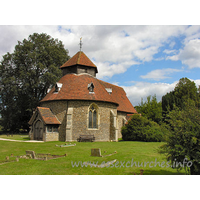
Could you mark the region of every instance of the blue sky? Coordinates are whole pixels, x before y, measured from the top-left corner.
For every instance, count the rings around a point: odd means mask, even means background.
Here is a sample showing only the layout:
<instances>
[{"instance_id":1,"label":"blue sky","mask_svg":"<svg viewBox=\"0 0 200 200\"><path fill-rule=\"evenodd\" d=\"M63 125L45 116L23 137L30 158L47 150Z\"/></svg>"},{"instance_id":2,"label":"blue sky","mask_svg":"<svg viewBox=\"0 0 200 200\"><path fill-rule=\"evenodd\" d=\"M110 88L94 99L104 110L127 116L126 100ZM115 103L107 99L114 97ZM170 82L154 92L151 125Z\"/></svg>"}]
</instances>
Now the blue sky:
<instances>
[{"instance_id":1,"label":"blue sky","mask_svg":"<svg viewBox=\"0 0 200 200\"><path fill-rule=\"evenodd\" d=\"M147 96L156 94L158 100L169 91L173 90L180 78L186 77L194 81L198 85L200 85L200 26L174 26L168 26L164 25L156 26L145 25L140 26L136 25L111 26L75 25L55 25L51 26L33 25L28 26L20 25L11 26L0 25L1 36L0 41L0 59L7 52L12 53L17 42L22 40L35 32L40 33L44 32L62 41L66 49L70 50L68 55L73 56L79 49L79 41L82 36L83 45L82 49L85 53L97 66L99 71L97 78L123 87L133 105L137 105L141 102L141 98L146 99Z\"/></svg>"}]
</instances>

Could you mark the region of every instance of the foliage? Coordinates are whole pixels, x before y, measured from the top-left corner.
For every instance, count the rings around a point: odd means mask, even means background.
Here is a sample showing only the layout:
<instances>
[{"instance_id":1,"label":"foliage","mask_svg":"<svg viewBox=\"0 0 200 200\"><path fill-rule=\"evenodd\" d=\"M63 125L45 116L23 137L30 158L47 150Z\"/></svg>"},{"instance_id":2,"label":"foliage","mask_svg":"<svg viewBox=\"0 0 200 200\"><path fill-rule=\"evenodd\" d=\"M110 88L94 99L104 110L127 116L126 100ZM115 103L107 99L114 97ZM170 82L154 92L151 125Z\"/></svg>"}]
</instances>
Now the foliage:
<instances>
[{"instance_id":1,"label":"foliage","mask_svg":"<svg viewBox=\"0 0 200 200\"><path fill-rule=\"evenodd\" d=\"M179 107L177 108L183 109L187 106L194 106L199 107L199 93L197 92L197 88L194 82L190 80L187 78L181 78L177 84L174 90L168 93L162 97L162 105L163 115L165 118L165 114L169 111L174 109L174 106Z\"/></svg>"},{"instance_id":2,"label":"foliage","mask_svg":"<svg viewBox=\"0 0 200 200\"><path fill-rule=\"evenodd\" d=\"M152 96L151 95L147 97L147 101L143 102L143 99L141 99L141 104L138 105L140 106L135 106L136 109L138 113L142 113L140 114L148 119L160 124L162 120L162 104L161 102L157 102L157 100L156 95Z\"/></svg>"},{"instance_id":3,"label":"foliage","mask_svg":"<svg viewBox=\"0 0 200 200\"><path fill-rule=\"evenodd\" d=\"M166 138L166 143L160 149L160 153L165 153L167 157L167 160L169 160L174 168L180 169L184 166L185 170L191 174L200 174L200 110L193 106L190 106L186 109L182 110L176 107L170 112L169 112L167 121L168 123L167 127L169 131ZM188 162L192 163L192 166L186 164L183 166L184 159L188 159ZM182 166L177 164L174 167L173 162L182 163Z\"/></svg>"},{"instance_id":4,"label":"foliage","mask_svg":"<svg viewBox=\"0 0 200 200\"><path fill-rule=\"evenodd\" d=\"M159 142L162 140L162 135L160 126L156 123L148 119L137 114L136 114L131 117L131 120L128 121L128 124L123 127L122 128L122 139L126 141L134 141Z\"/></svg>"},{"instance_id":5,"label":"foliage","mask_svg":"<svg viewBox=\"0 0 200 200\"><path fill-rule=\"evenodd\" d=\"M168 161L170 161L173 168L177 168L178 170L184 167L187 173L194 174L200 174L200 145L199 141L200 137L200 112L199 108L200 102L200 89L197 89L195 83L187 78L183 78L179 80L179 81L174 90L167 94L162 97L163 118L166 125L167 131L165 135L166 144L160 148L160 153L165 153L167 157ZM182 162L187 160L191 164L192 162L192 166Z\"/></svg>"},{"instance_id":6,"label":"foliage","mask_svg":"<svg viewBox=\"0 0 200 200\"><path fill-rule=\"evenodd\" d=\"M46 95L47 89L57 82L61 76L60 66L69 59L68 52L64 48L62 42L52 38L48 35L43 33L41 34L34 33L34 34L29 36L28 39L24 39L23 42L18 42L18 45L15 46L15 50L13 54L8 53L2 57L3 59L0 64L0 83L1 87L0 96L0 113L2 116L2 123L5 130L16 131L20 129L28 129L28 121L31 117L32 111L38 104L41 99Z\"/></svg>"}]
</instances>

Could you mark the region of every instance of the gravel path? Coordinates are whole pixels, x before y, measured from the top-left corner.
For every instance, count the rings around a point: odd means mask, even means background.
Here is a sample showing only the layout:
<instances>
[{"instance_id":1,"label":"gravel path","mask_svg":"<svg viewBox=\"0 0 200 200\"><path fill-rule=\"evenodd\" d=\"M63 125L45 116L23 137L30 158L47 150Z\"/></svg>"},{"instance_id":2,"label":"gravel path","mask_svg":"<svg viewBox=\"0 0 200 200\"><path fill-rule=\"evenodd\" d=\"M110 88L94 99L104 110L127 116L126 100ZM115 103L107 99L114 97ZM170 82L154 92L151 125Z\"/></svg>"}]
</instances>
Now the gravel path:
<instances>
[{"instance_id":1,"label":"gravel path","mask_svg":"<svg viewBox=\"0 0 200 200\"><path fill-rule=\"evenodd\" d=\"M30 140L25 141L21 140L16 140L8 139L0 138L0 140L8 141L21 142L41 142L39 143L43 142L45 141Z\"/></svg>"}]
</instances>

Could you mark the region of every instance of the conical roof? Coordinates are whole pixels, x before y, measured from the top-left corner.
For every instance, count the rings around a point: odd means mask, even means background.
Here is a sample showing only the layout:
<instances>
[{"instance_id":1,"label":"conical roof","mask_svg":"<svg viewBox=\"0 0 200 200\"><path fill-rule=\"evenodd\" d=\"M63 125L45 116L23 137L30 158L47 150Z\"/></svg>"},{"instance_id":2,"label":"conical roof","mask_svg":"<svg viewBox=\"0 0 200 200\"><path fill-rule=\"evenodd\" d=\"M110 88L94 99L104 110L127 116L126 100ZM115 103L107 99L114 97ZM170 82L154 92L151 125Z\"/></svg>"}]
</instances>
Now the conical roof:
<instances>
[{"instance_id":1,"label":"conical roof","mask_svg":"<svg viewBox=\"0 0 200 200\"><path fill-rule=\"evenodd\" d=\"M60 67L61 69L67 67L77 65L81 65L85 66L94 67L96 69L96 73L98 73L97 66L86 56L84 52L80 51L78 52L70 59Z\"/></svg>"}]
</instances>

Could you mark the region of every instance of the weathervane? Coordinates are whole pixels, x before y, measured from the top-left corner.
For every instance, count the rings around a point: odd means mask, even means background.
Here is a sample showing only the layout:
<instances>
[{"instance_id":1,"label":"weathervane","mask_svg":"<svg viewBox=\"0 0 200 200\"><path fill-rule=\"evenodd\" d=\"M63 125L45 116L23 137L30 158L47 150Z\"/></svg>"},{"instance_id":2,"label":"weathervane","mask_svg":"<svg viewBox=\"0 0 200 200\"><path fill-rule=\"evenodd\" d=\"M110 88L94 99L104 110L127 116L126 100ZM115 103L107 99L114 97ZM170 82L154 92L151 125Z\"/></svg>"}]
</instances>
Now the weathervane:
<instances>
[{"instance_id":1,"label":"weathervane","mask_svg":"<svg viewBox=\"0 0 200 200\"><path fill-rule=\"evenodd\" d=\"M82 43L83 45L82 40L82 36L80 39L80 44L79 42L80 48L80 52L82 48Z\"/></svg>"}]
</instances>

